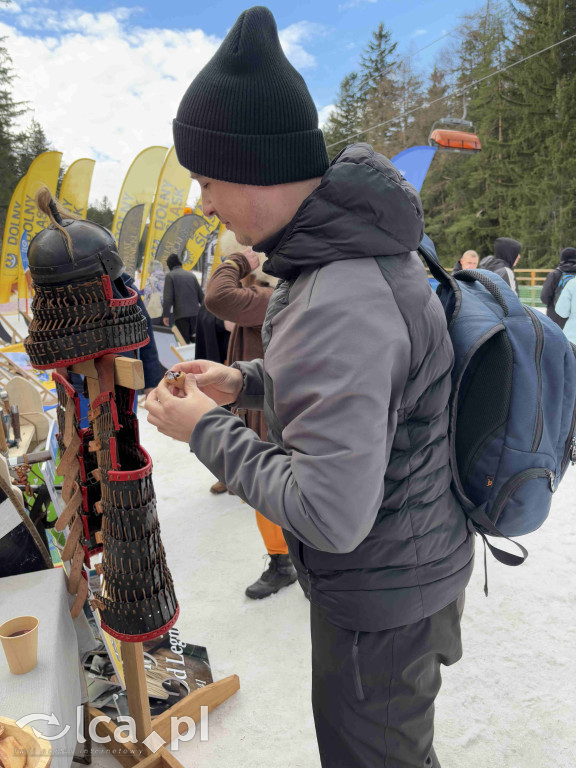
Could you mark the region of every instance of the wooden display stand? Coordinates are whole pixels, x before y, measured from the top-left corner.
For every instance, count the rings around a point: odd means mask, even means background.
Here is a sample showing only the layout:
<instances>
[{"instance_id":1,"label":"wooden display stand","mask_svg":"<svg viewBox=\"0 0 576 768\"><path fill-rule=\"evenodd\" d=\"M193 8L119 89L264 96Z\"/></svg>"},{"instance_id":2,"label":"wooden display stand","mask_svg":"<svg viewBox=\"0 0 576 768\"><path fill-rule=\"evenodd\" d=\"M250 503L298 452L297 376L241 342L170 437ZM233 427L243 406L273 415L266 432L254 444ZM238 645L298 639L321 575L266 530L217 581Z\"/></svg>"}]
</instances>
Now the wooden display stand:
<instances>
[{"instance_id":1,"label":"wooden display stand","mask_svg":"<svg viewBox=\"0 0 576 768\"><path fill-rule=\"evenodd\" d=\"M189 717L196 723L200 721L201 707L207 707L210 712L238 691L240 686L238 675L233 675L194 691L158 717L151 719L146 683L146 678L142 643L121 642L121 651L129 710L136 725L137 745L116 742L114 735L116 725L112 722L99 721L96 725L97 735L110 737L109 752L126 768L181 768L181 764L165 746L153 753L143 742L154 731L167 743L171 737L171 718ZM144 387L143 369L140 360L112 355L107 355L96 361L88 361L71 366L70 370L86 376L87 380L90 403L102 392L100 381L104 380L136 391ZM91 720L103 714L92 706L89 711ZM184 735L189 730L187 726L179 735Z\"/></svg>"}]
</instances>

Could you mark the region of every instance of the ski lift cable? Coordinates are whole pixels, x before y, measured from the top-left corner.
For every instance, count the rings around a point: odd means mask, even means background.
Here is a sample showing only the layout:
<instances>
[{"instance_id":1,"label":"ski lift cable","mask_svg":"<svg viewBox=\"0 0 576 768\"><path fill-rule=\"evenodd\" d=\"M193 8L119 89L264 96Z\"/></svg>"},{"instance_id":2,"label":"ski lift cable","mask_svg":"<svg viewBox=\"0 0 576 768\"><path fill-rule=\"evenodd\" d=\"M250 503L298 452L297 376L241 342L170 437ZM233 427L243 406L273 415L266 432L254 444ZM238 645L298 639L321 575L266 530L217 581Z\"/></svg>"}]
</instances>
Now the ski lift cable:
<instances>
[{"instance_id":1,"label":"ski lift cable","mask_svg":"<svg viewBox=\"0 0 576 768\"><path fill-rule=\"evenodd\" d=\"M340 145L352 139L363 135L371 131L397 121L414 113L422 109L450 98L456 97L464 94L470 89L493 77L506 71L539 55L563 44L575 38L576 34L574 34L506 66L466 85L460 89L433 100L434 101L424 103L419 106L398 115L381 123L369 127L363 130L331 144L327 145L327 149Z\"/></svg>"}]
</instances>

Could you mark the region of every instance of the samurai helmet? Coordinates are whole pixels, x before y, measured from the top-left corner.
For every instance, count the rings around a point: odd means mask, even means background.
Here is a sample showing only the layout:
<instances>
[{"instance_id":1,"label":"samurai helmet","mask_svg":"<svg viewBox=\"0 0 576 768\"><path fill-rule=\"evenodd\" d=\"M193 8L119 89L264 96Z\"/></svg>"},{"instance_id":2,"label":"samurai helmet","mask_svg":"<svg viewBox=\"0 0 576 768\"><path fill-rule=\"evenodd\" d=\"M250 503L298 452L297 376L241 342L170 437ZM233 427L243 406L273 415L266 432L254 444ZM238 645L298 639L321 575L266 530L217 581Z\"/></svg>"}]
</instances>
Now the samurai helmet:
<instances>
[{"instance_id":1,"label":"samurai helmet","mask_svg":"<svg viewBox=\"0 0 576 768\"><path fill-rule=\"evenodd\" d=\"M138 294L124 284L121 276L124 269L115 241L110 231L96 223L74 217L53 199L47 187L42 187L35 199L39 209L49 217L51 224L32 239L28 252L29 267L35 294L32 304L33 318L25 345L33 366L40 369L66 366L110 353L135 349L148 343L147 323L137 304Z\"/></svg>"}]
</instances>

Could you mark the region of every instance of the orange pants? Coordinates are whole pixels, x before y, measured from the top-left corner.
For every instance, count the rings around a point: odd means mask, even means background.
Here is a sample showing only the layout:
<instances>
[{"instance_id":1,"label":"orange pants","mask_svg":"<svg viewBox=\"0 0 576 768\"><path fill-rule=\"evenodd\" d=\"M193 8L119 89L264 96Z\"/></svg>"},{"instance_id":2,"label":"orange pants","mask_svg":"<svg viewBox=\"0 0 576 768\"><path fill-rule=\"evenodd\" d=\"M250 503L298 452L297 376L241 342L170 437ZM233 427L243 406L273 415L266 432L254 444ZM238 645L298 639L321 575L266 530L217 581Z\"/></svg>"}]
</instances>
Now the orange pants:
<instances>
[{"instance_id":1,"label":"orange pants","mask_svg":"<svg viewBox=\"0 0 576 768\"><path fill-rule=\"evenodd\" d=\"M288 554L288 548L285 541L281 527L273 523L255 510L257 524L269 555Z\"/></svg>"}]
</instances>

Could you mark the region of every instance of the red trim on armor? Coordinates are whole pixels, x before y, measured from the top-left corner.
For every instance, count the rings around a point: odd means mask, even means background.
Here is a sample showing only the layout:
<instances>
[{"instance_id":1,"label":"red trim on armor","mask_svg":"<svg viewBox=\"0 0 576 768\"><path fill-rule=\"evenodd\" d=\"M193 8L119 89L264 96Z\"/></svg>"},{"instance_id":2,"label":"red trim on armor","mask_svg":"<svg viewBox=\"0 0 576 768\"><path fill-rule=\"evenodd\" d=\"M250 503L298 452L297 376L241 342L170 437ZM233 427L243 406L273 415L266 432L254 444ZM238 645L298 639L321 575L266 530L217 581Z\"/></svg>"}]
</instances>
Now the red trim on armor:
<instances>
[{"instance_id":1,"label":"red trim on armor","mask_svg":"<svg viewBox=\"0 0 576 768\"><path fill-rule=\"evenodd\" d=\"M101 618L101 628L116 639L126 642L146 642L164 634L174 625L178 618L180 611L179 605L178 604L174 617L162 627L152 632L141 635L128 635L117 632L108 627Z\"/></svg>"},{"instance_id":2,"label":"red trim on armor","mask_svg":"<svg viewBox=\"0 0 576 768\"><path fill-rule=\"evenodd\" d=\"M130 391L129 402L129 406L127 409L126 413L132 413L134 409L134 403L136 395L136 390L128 390Z\"/></svg>"},{"instance_id":3,"label":"red trim on armor","mask_svg":"<svg viewBox=\"0 0 576 768\"><path fill-rule=\"evenodd\" d=\"M118 416L118 412L114 394L112 391L108 391L100 394L94 400L91 407L94 410L104 403L109 402L115 431L119 431L121 427Z\"/></svg>"},{"instance_id":4,"label":"red trim on armor","mask_svg":"<svg viewBox=\"0 0 576 768\"><path fill-rule=\"evenodd\" d=\"M65 360L53 362L45 365L33 364L31 365L37 370L42 370L53 369L57 367L68 367L78 363L104 356L105 354L117 353L134 350L143 347L149 343L149 338L147 338L141 342L130 345L102 350L91 354Z\"/></svg>"},{"instance_id":5,"label":"red trim on armor","mask_svg":"<svg viewBox=\"0 0 576 768\"><path fill-rule=\"evenodd\" d=\"M92 436L92 431L89 427L78 430L78 434L81 440L78 453L78 458L80 466L81 481L84 483L88 482L87 477L85 462L84 443L84 438L87 432Z\"/></svg>"},{"instance_id":6,"label":"red trim on armor","mask_svg":"<svg viewBox=\"0 0 576 768\"><path fill-rule=\"evenodd\" d=\"M109 275L102 275L101 279L105 296L111 307L128 306L136 304L138 297L138 293L127 286L125 286L131 295L127 298L118 299L114 298L111 281Z\"/></svg>"},{"instance_id":7,"label":"red trim on armor","mask_svg":"<svg viewBox=\"0 0 576 768\"><path fill-rule=\"evenodd\" d=\"M112 466L112 469L116 470L120 469L120 465L118 461L117 450L117 440L115 437L111 437L109 441L110 453L111 462Z\"/></svg>"},{"instance_id":8,"label":"red trim on armor","mask_svg":"<svg viewBox=\"0 0 576 768\"><path fill-rule=\"evenodd\" d=\"M61 384L64 388L68 396L73 400L75 409L75 414L78 421L80 420L81 416L80 402L78 393L69 380L54 370L51 377L53 381Z\"/></svg>"},{"instance_id":9,"label":"red trim on armor","mask_svg":"<svg viewBox=\"0 0 576 768\"><path fill-rule=\"evenodd\" d=\"M90 568L90 555L88 551L87 547L84 543L83 547L84 553L84 560L87 567L88 568Z\"/></svg>"},{"instance_id":10,"label":"red trim on armor","mask_svg":"<svg viewBox=\"0 0 576 768\"><path fill-rule=\"evenodd\" d=\"M89 529L88 520L87 516L82 514L81 518L83 525L85 539L88 540L90 539L90 534ZM85 551L88 552L87 548L85 546Z\"/></svg>"},{"instance_id":11,"label":"red trim on armor","mask_svg":"<svg viewBox=\"0 0 576 768\"><path fill-rule=\"evenodd\" d=\"M103 403L110 401L114 394L110 391L105 391L107 392L100 393L93 401L91 405L92 410L94 410Z\"/></svg>"},{"instance_id":12,"label":"red trim on armor","mask_svg":"<svg viewBox=\"0 0 576 768\"><path fill-rule=\"evenodd\" d=\"M88 550L90 557L94 556L102 552L103 552L103 545L97 545L97 546L93 548Z\"/></svg>"},{"instance_id":13,"label":"red trim on armor","mask_svg":"<svg viewBox=\"0 0 576 768\"><path fill-rule=\"evenodd\" d=\"M123 482L142 479L152 473L152 461L150 455L139 444L137 447L144 456L146 460L145 466L138 470L130 470L108 471L108 480L114 482Z\"/></svg>"},{"instance_id":14,"label":"red trim on armor","mask_svg":"<svg viewBox=\"0 0 576 768\"><path fill-rule=\"evenodd\" d=\"M104 292L105 298L109 301L113 299L113 294L111 282L109 275L102 275L101 280Z\"/></svg>"},{"instance_id":15,"label":"red trim on armor","mask_svg":"<svg viewBox=\"0 0 576 768\"><path fill-rule=\"evenodd\" d=\"M73 398L76 393L76 391L70 382L63 376L55 371L51 375L52 380L61 384L64 388L69 396Z\"/></svg>"},{"instance_id":16,"label":"red trim on armor","mask_svg":"<svg viewBox=\"0 0 576 768\"><path fill-rule=\"evenodd\" d=\"M87 514L89 510L88 491L87 487L83 486L80 486L81 490L82 498L83 503L82 504L82 508ZM86 534L86 538L90 538L88 534Z\"/></svg>"}]
</instances>

